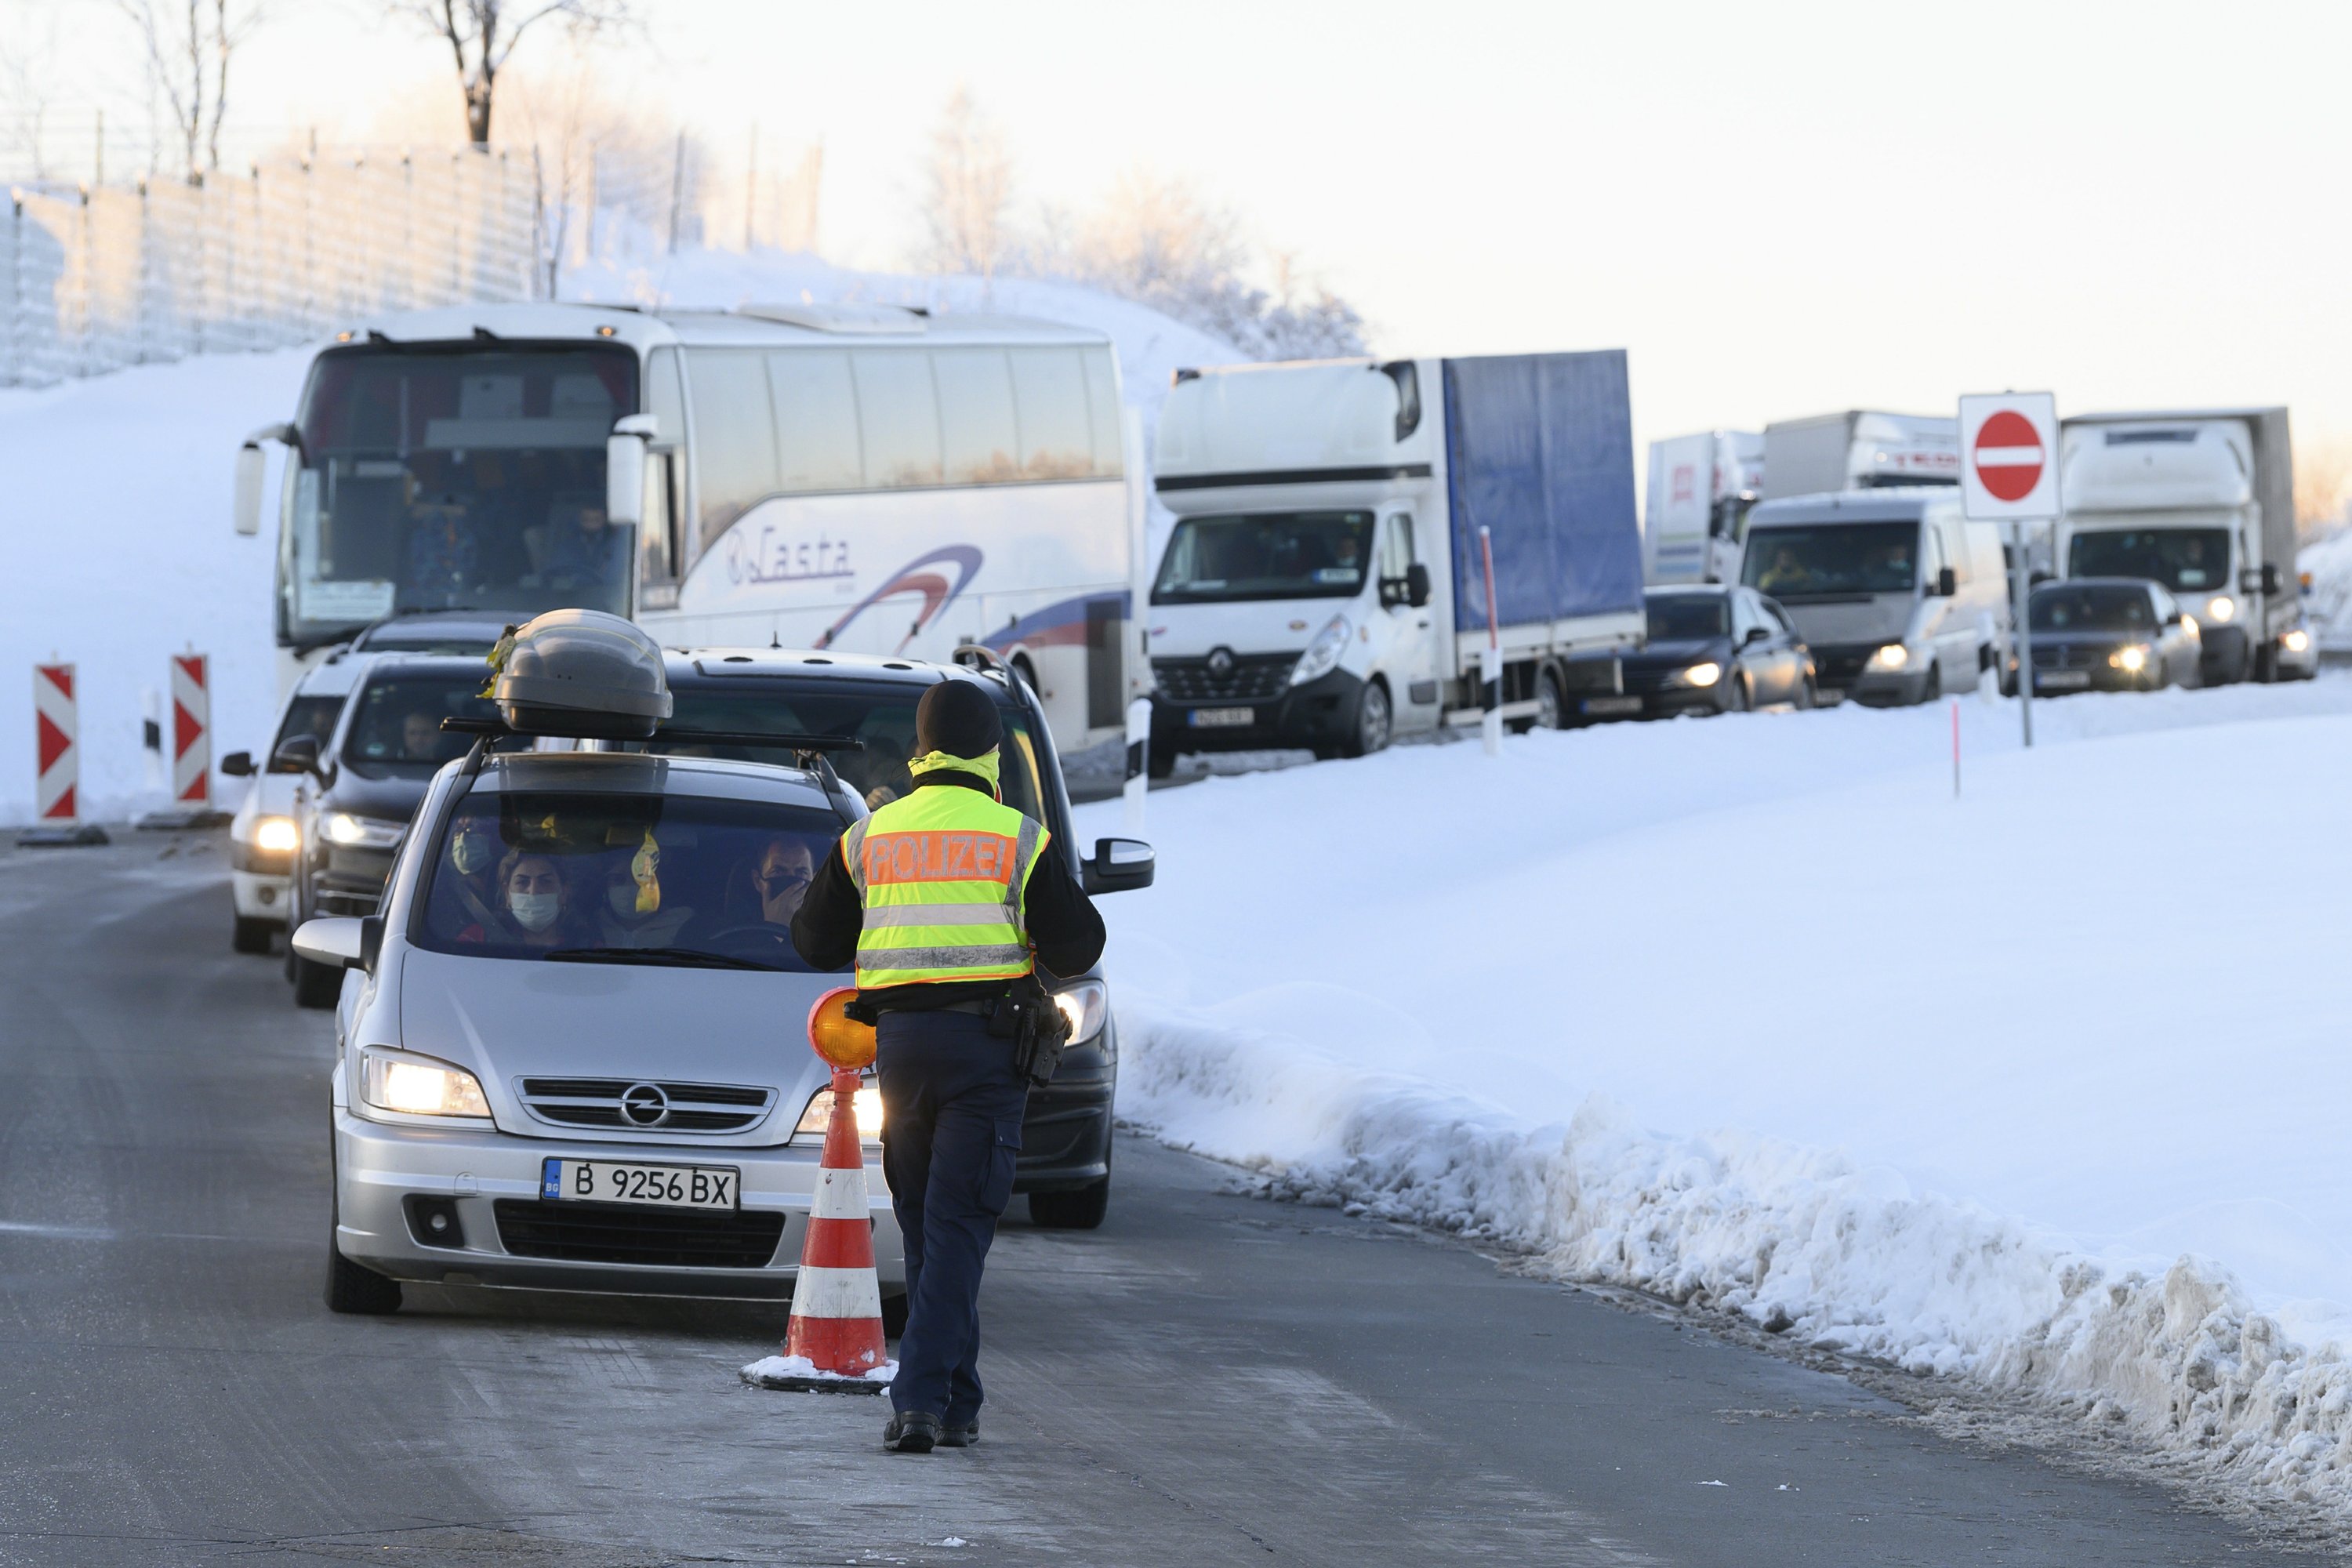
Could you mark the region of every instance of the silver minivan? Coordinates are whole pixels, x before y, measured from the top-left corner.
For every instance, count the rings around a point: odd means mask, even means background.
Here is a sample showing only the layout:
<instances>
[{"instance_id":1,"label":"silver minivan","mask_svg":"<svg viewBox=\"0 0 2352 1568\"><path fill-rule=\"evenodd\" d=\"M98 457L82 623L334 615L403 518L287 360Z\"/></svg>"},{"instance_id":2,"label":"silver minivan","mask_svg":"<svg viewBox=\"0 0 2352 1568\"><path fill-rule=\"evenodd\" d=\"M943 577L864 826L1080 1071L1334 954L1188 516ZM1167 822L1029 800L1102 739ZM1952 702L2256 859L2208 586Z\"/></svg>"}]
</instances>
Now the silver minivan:
<instances>
[{"instance_id":1,"label":"silver minivan","mask_svg":"<svg viewBox=\"0 0 2352 1568\"><path fill-rule=\"evenodd\" d=\"M791 1293L815 1185L831 1089L804 1031L814 1004L848 977L811 972L793 949L763 869L785 858L814 864L863 806L820 773L711 758L593 752L478 752L438 773L400 849L377 915L311 921L295 934L304 956L354 971L341 996L332 1093L333 1205L326 1299L339 1312L395 1310L404 1281L684 1296L779 1299ZM865 1089L856 1109L868 1145L870 1206L887 1321L903 1312L903 1256L878 1163L879 1110Z\"/></svg>"},{"instance_id":2,"label":"silver minivan","mask_svg":"<svg viewBox=\"0 0 2352 1568\"><path fill-rule=\"evenodd\" d=\"M1942 693L1973 689L1986 668L2007 669L2012 623L2003 552L1996 525L1965 521L1957 488L1935 486L1825 493L1762 502L1749 513L1739 579L1785 607L1814 658L1819 687L1871 704L1894 705L1929 700Z\"/></svg>"}]
</instances>

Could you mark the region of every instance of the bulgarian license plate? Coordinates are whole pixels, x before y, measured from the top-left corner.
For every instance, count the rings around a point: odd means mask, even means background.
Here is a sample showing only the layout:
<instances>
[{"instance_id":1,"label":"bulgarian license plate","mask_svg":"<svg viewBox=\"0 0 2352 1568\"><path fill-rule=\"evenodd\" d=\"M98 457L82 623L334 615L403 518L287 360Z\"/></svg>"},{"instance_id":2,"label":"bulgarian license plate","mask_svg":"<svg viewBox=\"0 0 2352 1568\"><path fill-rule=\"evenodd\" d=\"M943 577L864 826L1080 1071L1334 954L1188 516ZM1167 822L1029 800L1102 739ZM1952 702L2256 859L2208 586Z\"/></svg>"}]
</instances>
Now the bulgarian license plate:
<instances>
[{"instance_id":1,"label":"bulgarian license plate","mask_svg":"<svg viewBox=\"0 0 2352 1568\"><path fill-rule=\"evenodd\" d=\"M2085 689L2090 683L2090 672L2077 670L2074 671L2053 671L2037 674L2036 689L2055 690Z\"/></svg>"},{"instance_id":2,"label":"bulgarian license plate","mask_svg":"<svg viewBox=\"0 0 2352 1568\"><path fill-rule=\"evenodd\" d=\"M541 1198L730 1210L739 1207L740 1173L736 1168L646 1164L547 1157L542 1163Z\"/></svg>"},{"instance_id":3,"label":"bulgarian license plate","mask_svg":"<svg viewBox=\"0 0 2352 1568\"><path fill-rule=\"evenodd\" d=\"M1190 711L1189 723L1194 727L1244 727L1255 723L1255 710L1247 707L1235 708L1199 709Z\"/></svg>"},{"instance_id":4,"label":"bulgarian license plate","mask_svg":"<svg viewBox=\"0 0 2352 1568\"><path fill-rule=\"evenodd\" d=\"M1634 713L1641 711L1643 700L1638 695L1617 695L1583 699L1580 705L1580 711L1589 715L1601 716Z\"/></svg>"}]
</instances>

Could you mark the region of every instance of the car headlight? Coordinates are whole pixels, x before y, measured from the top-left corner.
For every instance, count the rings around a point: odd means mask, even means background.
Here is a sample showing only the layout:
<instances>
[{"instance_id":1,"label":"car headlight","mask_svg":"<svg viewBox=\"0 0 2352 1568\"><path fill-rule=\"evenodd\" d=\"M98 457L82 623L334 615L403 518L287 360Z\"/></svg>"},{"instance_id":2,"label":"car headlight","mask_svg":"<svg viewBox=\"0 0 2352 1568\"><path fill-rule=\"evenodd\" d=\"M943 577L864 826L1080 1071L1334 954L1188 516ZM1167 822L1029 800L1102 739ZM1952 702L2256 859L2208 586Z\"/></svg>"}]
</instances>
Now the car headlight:
<instances>
[{"instance_id":1,"label":"car headlight","mask_svg":"<svg viewBox=\"0 0 2352 1568\"><path fill-rule=\"evenodd\" d=\"M2310 646L2309 635L2305 629L2299 627L2290 630L2282 637L2281 643L2285 651L2299 654L2307 651Z\"/></svg>"},{"instance_id":2,"label":"car headlight","mask_svg":"<svg viewBox=\"0 0 2352 1568\"><path fill-rule=\"evenodd\" d=\"M1345 650L1352 628L1344 614L1333 617L1311 641L1293 669L1290 679L1291 685L1299 685L1318 679L1335 668Z\"/></svg>"},{"instance_id":3,"label":"car headlight","mask_svg":"<svg viewBox=\"0 0 2352 1568\"><path fill-rule=\"evenodd\" d=\"M2138 673L2147 667L2149 649L2145 645L2128 645L2109 655L2109 665L2128 673Z\"/></svg>"},{"instance_id":4,"label":"car headlight","mask_svg":"<svg viewBox=\"0 0 2352 1568\"><path fill-rule=\"evenodd\" d=\"M398 843L404 830L404 825L360 817L345 812L335 811L326 814L322 826L322 835L330 843L349 847L390 847Z\"/></svg>"},{"instance_id":5,"label":"car headlight","mask_svg":"<svg viewBox=\"0 0 2352 1568\"><path fill-rule=\"evenodd\" d=\"M1908 649L1900 643L1881 646L1873 652L1867 662L1866 668L1885 672L1892 672L1903 670L1909 662Z\"/></svg>"},{"instance_id":6,"label":"car headlight","mask_svg":"<svg viewBox=\"0 0 2352 1568\"><path fill-rule=\"evenodd\" d=\"M368 1104L382 1110L409 1114L488 1118L491 1114L478 1080L471 1073L429 1058L368 1047L362 1050L362 1099Z\"/></svg>"},{"instance_id":7,"label":"car headlight","mask_svg":"<svg viewBox=\"0 0 2352 1568\"><path fill-rule=\"evenodd\" d=\"M852 1112L863 1143L878 1143L885 1119L877 1084L871 1079L861 1079L853 1101ZM834 1107L834 1093L829 1086L818 1090L810 1100L795 1127L793 1136L795 1140L809 1136L822 1141L829 1127Z\"/></svg>"},{"instance_id":8,"label":"car headlight","mask_svg":"<svg viewBox=\"0 0 2352 1568\"><path fill-rule=\"evenodd\" d=\"M1675 686L1697 688L1714 685L1722 674L1722 667L1718 662L1710 660L1697 663L1674 673L1669 679L1667 683Z\"/></svg>"},{"instance_id":9,"label":"car headlight","mask_svg":"<svg viewBox=\"0 0 2352 1568\"><path fill-rule=\"evenodd\" d=\"M2218 595L2210 600L2206 607L2207 616L2217 623L2227 623L2233 618L2235 611L2234 601L2226 595Z\"/></svg>"},{"instance_id":10,"label":"car headlight","mask_svg":"<svg viewBox=\"0 0 2352 1568\"><path fill-rule=\"evenodd\" d=\"M1108 1013L1108 993L1106 984L1098 980L1081 980L1054 994L1054 1001L1069 1025L1069 1044L1076 1045L1091 1040L1102 1030Z\"/></svg>"},{"instance_id":11,"label":"car headlight","mask_svg":"<svg viewBox=\"0 0 2352 1568\"><path fill-rule=\"evenodd\" d=\"M291 817L278 816L266 816L256 819L252 840L255 849L274 853L290 853L299 846L299 832Z\"/></svg>"}]
</instances>

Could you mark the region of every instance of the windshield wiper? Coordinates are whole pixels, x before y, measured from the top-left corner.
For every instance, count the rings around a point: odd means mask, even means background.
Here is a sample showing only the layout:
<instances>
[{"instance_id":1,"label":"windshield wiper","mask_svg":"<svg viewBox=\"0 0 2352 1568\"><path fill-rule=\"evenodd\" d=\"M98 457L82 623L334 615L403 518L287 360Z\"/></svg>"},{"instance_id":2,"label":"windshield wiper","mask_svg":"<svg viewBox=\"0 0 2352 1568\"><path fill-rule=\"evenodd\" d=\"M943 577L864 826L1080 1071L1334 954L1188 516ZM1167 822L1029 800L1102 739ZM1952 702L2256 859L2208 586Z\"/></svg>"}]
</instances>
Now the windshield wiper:
<instances>
[{"instance_id":1,"label":"windshield wiper","mask_svg":"<svg viewBox=\"0 0 2352 1568\"><path fill-rule=\"evenodd\" d=\"M642 963L661 965L723 968L782 973L778 966L735 956L674 945L635 948L579 947L552 950L540 956L551 961L624 963Z\"/></svg>"}]
</instances>

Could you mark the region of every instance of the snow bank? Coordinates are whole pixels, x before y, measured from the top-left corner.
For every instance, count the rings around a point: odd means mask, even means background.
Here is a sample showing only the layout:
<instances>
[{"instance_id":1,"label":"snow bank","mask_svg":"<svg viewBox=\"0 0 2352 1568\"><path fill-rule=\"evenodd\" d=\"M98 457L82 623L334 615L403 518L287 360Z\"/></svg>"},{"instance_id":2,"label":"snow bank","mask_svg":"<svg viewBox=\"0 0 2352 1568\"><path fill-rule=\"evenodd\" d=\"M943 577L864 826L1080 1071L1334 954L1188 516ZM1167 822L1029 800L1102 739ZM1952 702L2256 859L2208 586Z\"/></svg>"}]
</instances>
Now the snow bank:
<instances>
[{"instance_id":1,"label":"snow bank","mask_svg":"<svg viewBox=\"0 0 2352 1568\"><path fill-rule=\"evenodd\" d=\"M2327 790L2352 763L2352 679L2036 705L2042 747L2021 753L2009 705L1963 702L1969 792L1950 799L1946 713L1830 712L1625 727L1515 740L1498 763L1463 744L1161 793L1150 802L1162 886L1117 904L1111 959L1124 1044L1120 1113L1181 1144L1258 1169L1270 1193L1447 1227L1523 1249L1561 1278L1631 1286L1730 1312L1814 1344L2074 1405L2257 1488L2352 1511L2352 1171L2338 1113L2352 1078L2338 1045L2338 892L2352 867Z\"/></svg>"},{"instance_id":2,"label":"snow bank","mask_svg":"<svg viewBox=\"0 0 2352 1568\"><path fill-rule=\"evenodd\" d=\"M2352 653L2352 528L2342 528L2303 547L2298 553L2298 573L2310 580L2304 596L2306 615L2323 650L2336 653Z\"/></svg>"},{"instance_id":3,"label":"snow bank","mask_svg":"<svg viewBox=\"0 0 2352 1568\"><path fill-rule=\"evenodd\" d=\"M279 692L271 595L274 531L243 539L230 530L235 452L247 434L292 413L310 350L261 355L202 356L30 391L0 391L0 458L16 489L9 527L11 571L0 576L0 824L30 820L34 788L31 663L57 657L77 664L80 687L83 815L118 820L164 800L148 786L142 732L145 690L168 691L168 656L192 647L213 657L215 755L266 746ZM659 276L607 270L566 279L572 292L625 300L650 289L679 304L715 305L794 299L901 300L959 311L1007 311L1099 328L1116 340L1131 405L1154 414L1175 365L1228 362L1235 351L1140 306L1069 284L879 277L837 270L809 258L689 252L669 259ZM232 803L242 786L217 780Z\"/></svg>"}]
</instances>

